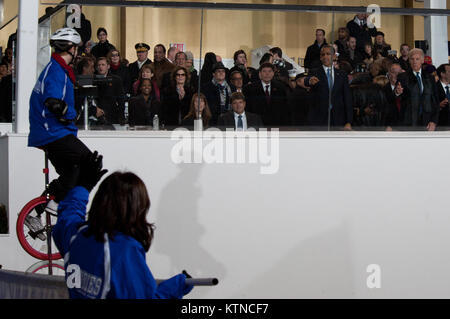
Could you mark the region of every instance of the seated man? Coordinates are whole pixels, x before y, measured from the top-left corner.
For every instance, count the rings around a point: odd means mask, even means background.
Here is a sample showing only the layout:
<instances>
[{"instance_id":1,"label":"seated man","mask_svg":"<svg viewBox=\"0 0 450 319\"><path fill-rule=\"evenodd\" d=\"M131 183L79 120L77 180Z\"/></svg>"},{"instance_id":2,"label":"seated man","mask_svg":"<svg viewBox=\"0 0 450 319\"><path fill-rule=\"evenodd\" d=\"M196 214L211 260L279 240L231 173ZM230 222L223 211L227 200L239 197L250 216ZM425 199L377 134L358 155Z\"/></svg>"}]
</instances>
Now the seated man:
<instances>
[{"instance_id":1,"label":"seated man","mask_svg":"<svg viewBox=\"0 0 450 319\"><path fill-rule=\"evenodd\" d=\"M113 75L109 72L110 68L110 62L105 58L99 58L97 61L97 74L104 77L112 77L112 82L103 83L98 86L98 91L97 106L101 108L108 124L124 124L125 120L124 116L125 104L125 98L124 91L120 77Z\"/></svg>"},{"instance_id":2,"label":"seated man","mask_svg":"<svg viewBox=\"0 0 450 319\"><path fill-rule=\"evenodd\" d=\"M259 115L248 112L245 111L246 104L245 97L241 92L234 92L231 96L231 101L232 111L221 114L218 120L218 127L230 128L234 128L236 130L241 130L245 131L249 128L253 128L257 129L263 126L262 120Z\"/></svg>"},{"instance_id":3,"label":"seated man","mask_svg":"<svg viewBox=\"0 0 450 319\"><path fill-rule=\"evenodd\" d=\"M285 87L278 81L274 80L275 70L275 65L268 63L263 63L259 69L259 81L250 84L244 87L243 92L247 100L247 106L248 110L261 116L263 122L266 127L277 127L290 125L290 116L287 104L287 99Z\"/></svg>"}]
</instances>

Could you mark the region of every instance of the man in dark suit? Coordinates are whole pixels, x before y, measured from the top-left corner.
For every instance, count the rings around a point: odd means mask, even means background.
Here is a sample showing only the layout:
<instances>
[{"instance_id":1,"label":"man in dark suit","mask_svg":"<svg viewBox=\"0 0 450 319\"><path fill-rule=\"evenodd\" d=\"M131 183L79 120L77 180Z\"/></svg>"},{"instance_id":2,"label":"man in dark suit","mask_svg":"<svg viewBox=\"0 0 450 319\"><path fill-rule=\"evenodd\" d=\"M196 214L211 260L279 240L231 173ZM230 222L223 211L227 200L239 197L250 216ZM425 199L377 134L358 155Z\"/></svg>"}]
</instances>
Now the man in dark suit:
<instances>
[{"instance_id":1,"label":"man in dark suit","mask_svg":"<svg viewBox=\"0 0 450 319\"><path fill-rule=\"evenodd\" d=\"M325 37L325 31L322 29L317 29L316 32L316 39L314 43L315 44L313 44L307 48L307 50L304 61L304 67L309 70L312 69L319 67L321 65L320 58L320 51L323 46L328 44L327 43Z\"/></svg>"},{"instance_id":2,"label":"man in dark suit","mask_svg":"<svg viewBox=\"0 0 450 319\"><path fill-rule=\"evenodd\" d=\"M343 71L333 67L333 59L335 52L333 46L324 46L321 51L321 58L322 66L312 71L309 77L305 78L305 84L311 87L311 92L314 101L308 116L309 124L315 126L342 127L346 130L352 130L353 114L352 99L347 74Z\"/></svg>"},{"instance_id":3,"label":"man in dark suit","mask_svg":"<svg viewBox=\"0 0 450 319\"><path fill-rule=\"evenodd\" d=\"M110 65L108 59L102 57L97 60L97 74L100 76L111 77L112 81L98 86L98 96L96 100L96 104L103 112L107 124L124 124L125 122L124 114L125 106L125 100L124 91L121 78L110 73Z\"/></svg>"},{"instance_id":4,"label":"man in dark suit","mask_svg":"<svg viewBox=\"0 0 450 319\"><path fill-rule=\"evenodd\" d=\"M396 95L402 97L402 114L400 114L400 125L418 127L423 126L429 131L435 131L439 118L439 102L437 86L434 77L427 73L422 71L422 66L424 62L424 52L417 48L410 51L409 58L411 69L399 75L398 80L399 84L395 91Z\"/></svg>"},{"instance_id":5,"label":"man in dark suit","mask_svg":"<svg viewBox=\"0 0 450 319\"><path fill-rule=\"evenodd\" d=\"M245 111L246 103L244 94L240 92L234 92L231 96L231 101L232 111L221 114L218 120L218 127L227 128L233 128L236 130L240 130L245 131L249 128L257 129L263 126L262 120L259 115L248 112Z\"/></svg>"},{"instance_id":6,"label":"man in dark suit","mask_svg":"<svg viewBox=\"0 0 450 319\"><path fill-rule=\"evenodd\" d=\"M129 73L132 85L136 80L137 80L139 76L139 72L141 68L144 64L151 64L152 62L148 57L148 53L150 49L150 46L144 43L137 43L135 46L136 51L137 55L137 60L129 65Z\"/></svg>"},{"instance_id":7,"label":"man in dark suit","mask_svg":"<svg viewBox=\"0 0 450 319\"><path fill-rule=\"evenodd\" d=\"M290 116L287 101L286 91L283 84L273 79L275 74L275 68L273 64L269 63L263 63L259 69L259 81L250 84L244 87L243 92L247 100L247 107L248 111L257 114L261 117L263 122L266 127L275 127L286 126L290 124Z\"/></svg>"},{"instance_id":8,"label":"man in dark suit","mask_svg":"<svg viewBox=\"0 0 450 319\"><path fill-rule=\"evenodd\" d=\"M439 126L450 126L450 118L449 120L450 114L449 110L450 92L450 64L442 64L437 68L437 73L440 79L437 84L438 90L438 96L440 105Z\"/></svg>"}]
</instances>

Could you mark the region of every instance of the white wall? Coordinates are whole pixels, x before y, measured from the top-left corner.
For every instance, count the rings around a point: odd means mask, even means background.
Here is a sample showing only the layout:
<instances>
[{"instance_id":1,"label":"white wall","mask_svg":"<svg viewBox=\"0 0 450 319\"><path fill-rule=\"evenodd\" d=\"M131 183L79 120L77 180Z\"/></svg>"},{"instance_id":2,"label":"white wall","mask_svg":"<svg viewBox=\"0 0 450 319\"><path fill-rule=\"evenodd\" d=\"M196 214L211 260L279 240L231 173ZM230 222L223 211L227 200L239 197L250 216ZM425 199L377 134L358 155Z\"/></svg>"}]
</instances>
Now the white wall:
<instances>
[{"instance_id":1,"label":"white wall","mask_svg":"<svg viewBox=\"0 0 450 319\"><path fill-rule=\"evenodd\" d=\"M82 140L93 150L97 150L104 155L104 165L111 171L118 169L131 170L143 178L149 190L152 203L149 219L157 225L155 240L147 259L155 278L164 278L186 269L196 277L212 276L219 277L220 285L212 288L196 288L191 296L198 298L450 298L450 217L448 205L450 166L450 133L402 133L283 133L280 142L280 171L274 175L261 175L259 165L193 164L176 165L171 162L171 150L176 142L161 134L146 132L111 133L91 132L89 136L82 136ZM14 217L27 200L41 192L43 155L41 151L26 148L26 135L9 136L9 206L12 218L9 229L14 230ZM1 263L5 269L25 270L34 260L26 257L13 234L0 238ZM366 285L366 267L371 264L381 265L381 289L369 290ZM0 155L4 150L4 143L0 143Z\"/></svg>"}]
</instances>

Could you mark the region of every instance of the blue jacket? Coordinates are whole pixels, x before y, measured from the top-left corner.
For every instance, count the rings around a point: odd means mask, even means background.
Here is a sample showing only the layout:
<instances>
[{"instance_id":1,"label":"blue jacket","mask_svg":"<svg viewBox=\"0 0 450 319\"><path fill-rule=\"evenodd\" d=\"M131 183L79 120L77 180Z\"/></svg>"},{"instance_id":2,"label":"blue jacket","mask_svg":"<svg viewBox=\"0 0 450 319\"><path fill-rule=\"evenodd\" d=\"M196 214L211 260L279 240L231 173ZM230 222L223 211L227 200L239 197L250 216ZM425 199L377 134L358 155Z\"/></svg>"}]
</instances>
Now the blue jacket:
<instances>
[{"instance_id":1,"label":"blue jacket","mask_svg":"<svg viewBox=\"0 0 450 319\"><path fill-rule=\"evenodd\" d=\"M39 76L32 93L30 100L29 118L30 126L30 131L28 139L28 146L32 146L36 147L43 146L70 134L77 135L77 128L74 123L66 125L62 124L55 115L48 110L44 105L46 98L54 98L64 100L68 106L68 110L65 116L66 119L74 119L78 116L75 109L74 96L74 87L72 82L65 69L53 58Z\"/></svg>"},{"instance_id":2,"label":"blue jacket","mask_svg":"<svg viewBox=\"0 0 450 319\"><path fill-rule=\"evenodd\" d=\"M109 298L132 299L152 299L181 298L193 288L185 284L186 277L183 273L173 277L157 285L155 280L145 260L145 252L143 246L131 237L118 232L111 240L105 233L105 243L99 242L92 236L86 237L85 233L89 226L85 221L86 211L89 196L89 192L83 187L77 186L70 191L64 200L60 202L58 209L58 220L52 231L53 238L57 247L64 258L67 279L75 272L68 271L69 265L77 265L81 271L81 282L74 287L69 289L70 298L99 299Z\"/></svg>"}]
</instances>

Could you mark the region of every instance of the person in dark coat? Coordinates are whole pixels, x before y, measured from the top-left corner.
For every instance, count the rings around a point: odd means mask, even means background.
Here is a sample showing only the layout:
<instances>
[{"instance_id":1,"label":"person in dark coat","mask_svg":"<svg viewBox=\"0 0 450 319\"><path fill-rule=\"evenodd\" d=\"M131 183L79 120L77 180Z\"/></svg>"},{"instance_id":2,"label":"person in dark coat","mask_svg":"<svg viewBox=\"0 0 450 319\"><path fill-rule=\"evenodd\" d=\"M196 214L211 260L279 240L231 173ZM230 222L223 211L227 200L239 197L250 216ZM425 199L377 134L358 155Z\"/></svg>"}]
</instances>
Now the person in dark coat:
<instances>
[{"instance_id":1,"label":"person in dark coat","mask_svg":"<svg viewBox=\"0 0 450 319\"><path fill-rule=\"evenodd\" d=\"M250 80L250 75L247 68L247 56L244 50L239 50L234 53L234 65L230 70L228 76L228 82L231 83L231 75L234 71L238 71L242 74L243 84L244 86L248 84Z\"/></svg>"},{"instance_id":2,"label":"person in dark coat","mask_svg":"<svg viewBox=\"0 0 450 319\"><path fill-rule=\"evenodd\" d=\"M185 52L180 51L176 53L174 62L175 66L180 67L187 68L185 69L189 72L187 74L186 85L189 86L190 90L193 91L197 91L198 85L198 78L197 71L194 69L190 70L188 69L186 64L187 60L187 56ZM165 89L169 87L172 83L172 79L173 71L169 71L171 72L166 72L163 76L161 87L161 89Z\"/></svg>"},{"instance_id":3,"label":"person in dark coat","mask_svg":"<svg viewBox=\"0 0 450 319\"><path fill-rule=\"evenodd\" d=\"M81 36L82 44L80 48L79 47L79 52L84 52L87 43L91 38L92 34L92 30L91 23L85 16L84 13L81 13L80 26L80 28L74 28L80 35ZM80 10L82 10L82 6L80 4Z\"/></svg>"},{"instance_id":4,"label":"person in dark coat","mask_svg":"<svg viewBox=\"0 0 450 319\"><path fill-rule=\"evenodd\" d=\"M374 51L380 53L382 57L387 57L389 54L390 49L391 51L391 45L387 44L385 41L385 35L383 32L379 31L376 34L374 46ZM376 53L375 56L377 55Z\"/></svg>"},{"instance_id":5,"label":"person in dark coat","mask_svg":"<svg viewBox=\"0 0 450 319\"><path fill-rule=\"evenodd\" d=\"M166 126L177 126L181 125L183 118L188 114L193 92L187 82L188 72L186 68L179 66L172 72L171 85L165 89L163 103L163 120Z\"/></svg>"},{"instance_id":6,"label":"person in dark coat","mask_svg":"<svg viewBox=\"0 0 450 319\"><path fill-rule=\"evenodd\" d=\"M108 53L107 57L111 64L110 65L110 70L111 74L115 75L121 78L122 80L122 84L124 91L125 94L131 94L132 90L132 85L129 73L129 69L123 64L121 60L121 56L119 51L115 49L113 49Z\"/></svg>"},{"instance_id":7,"label":"person in dark coat","mask_svg":"<svg viewBox=\"0 0 450 319\"><path fill-rule=\"evenodd\" d=\"M204 85L205 83L209 83L212 80L213 76L213 68L216 63L217 63L217 58L214 52L209 52L205 54L205 59L204 57L203 65L200 71L201 79L201 85Z\"/></svg>"},{"instance_id":8,"label":"person in dark coat","mask_svg":"<svg viewBox=\"0 0 450 319\"><path fill-rule=\"evenodd\" d=\"M311 93L311 88L306 86L304 82L305 79L309 74L306 72L296 75L295 82L296 86L288 95L288 103L290 111L291 117L291 125L296 126L306 126L308 123L308 114L311 107L313 103L313 97Z\"/></svg>"},{"instance_id":9,"label":"person in dark coat","mask_svg":"<svg viewBox=\"0 0 450 319\"><path fill-rule=\"evenodd\" d=\"M97 35L99 42L92 48L91 53L93 55L98 59L101 57L106 57L109 51L115 49L115 46L109 43L107 39L107 32L105 28L101 27L97 30Z\"/></svg>"},{"instance_id":10,"label":"person in dark coat","mask_svg":"<svg viewBox=\"0 0 450 319\"><path fill-rule=\"evenodd\" d=\"M231 97L232 110L228 112L221 114L219 118L217 126L221 128L232 128L236 130L240 130L244 131L250 128L258 129L264 126L260 116L246 111L246 103L244 94L240 92L234 92Z\"/></svg>"},{"instance_id":11,"label":"person in dark coat","mask_svg":"<svg viewBox=\"0 0 450 319\"><path fill-rule=\"evenodd\" d=\"M450 93L450 64L443 64L438 67L437 72L439 79L437 83L438 91L438 98L440 106L439 126L443 126L447 127L450 126L450 113L449 109Z\"/></svg>"},{"instance_id":12,"label":"person in dark coat","mask_svg":"<svg viewBox=\"0 0 450 319\"><path fill-rule=\"evenodd\" d=\"M5 62L0 65L1 72L0 83L0 122L8 122L8 123L12 122L12 75L8 73L8 66Z\"/></svg>"},{"instance_id":13,"label":"person in dark coat","mask_svg":"<svg viewBox=\"0 0 450 319\"><path fill-rule=\"evenodd\" d=\"M364 46L367 42L373 45L372 37L376 37L377 30L374 25L371 29L367 24L367 20L368 14L362 13L355 16L353 20L349 21L347 24L347 28L351 36L355 37L357 42L357 49L361 54L364 50Z\"/></svg>"},{"instance_id":14,"label":"person in dark coat","mask_svg":"<svg viewBox=\"0 0 450 319\"><path fill-rule=\"evenodd\" d=\"M200 119L202 120L203 126L203 130L209 127L212 114L209 108L207 100L204 94L200 93L201 94L195 93L192 97L188 114L185 117L182 122L182 126L190 129L194 129L194 121Z\"/></svg>"},{"instance_id":15,"label":"person in dark coat","mask_svg":"<svg viewBox=\"0 0 450 319\"><path fill-rule=\"evenodd\" d=\"M226 80L227 69L220 61L214 65L212 71L213 76L212 80L204 84L201 89L201 92L205 95L208 102L209 109L210 109L212 114L211 123L210 121L211 126L216 126L219 115L228 111L231 110L231 105L230 100L232 92L230 86Z\"/></svg>"},{"instance_id":16,"label":"person in dark coat","mask_svg":"<svg viewBox=\"0 0 450 319\"><path fill-rule=\"evenodd\" d=\"M427 73L422 71L422 66L424 62L424 54L422 50L416 48L410 51L409 58L411 69L399 75L397 80L400 84L396 89L396 95L402 97L402 112L400 115L400 126L424 127L429 131L434 131L439 120L439 100L436 82L433 76Z\"/></svg>"},{"instance_id":17,"label":"person in dark coat","mask_svg":"<svg viewBox=\"0 0 450 319\"><path fill-rule=\"evenodd\" d=\"M265 127L278 127L285 126L290 124L290 116L287 101L286 90L284 84L274 80L275 68L271 63L263 63L259 69L259 76L260 80L252 83L244 87L243 92L246 98L247 104L246 108L249 112L257 114L261 117Z\"/></svg>"},{"instance_id":18,"label":"person in dark coat","mask_svg":"<svg viewBox=\"0 0 450 319\"><path fill-rule=\"evenodd\" d=\"M328 44L327 43L325 37L325 31L322 29L317 29L316 32L316 39L314 43L307 48L307 50L304 61L304 67L309 70L319 67L321 63L320 62L320 51L323 46Z\"/></svg>"},{"instance_id":19,"label":"person in dark coat","mask_svg":"<svg viewBox=\"0 0 450 319\"><path fill-rule=\"evenodd\" d=\"M311 71L310 76L305 79L305 85L311 87L311 92L313 96L314 103L309 113L309 125L325 127L329 126L334 127L343 128L347 130L351 130L353 121L353 112L352 99L347 74L340 70L333 67L332 63L335 52L333 46L324 46L321 51L321 58L322 66L317 69Z\"/></svg>"},{"instance_id":20,"label":"person in dark coat","mask_svg":"<svg viewBox=\"0 0 450 319\"><path fill-rule=\"evenodd\" d=\"M98 86L98 97L96 101L97 106L103 110L107 124L124 124L125 122L124 114L125 106L125 100L124 91L122 85L122 80L117 76L113 75L109 72L110 68L109 61L105 58L101 58L97 60L97 74L106 77L112 77L112 81Z\"/></svg>"},{"instance_id":21,"label":"person in dark coat","mask_svg":"<svg viewBox=\"0 0 450 319\"><path fill-rule=\"evenodd\" d=\"M133 83L137 81L139 77L139 73L143 65L150 64L153 62L148 58L148 53L150 49L149 45L145 43L136 43L135 48L137 56L137 60L128 66L130 79L131 83Z\"/></svg>"},{"instance_id":22,"label":"person in dark coat","mask_svg":"<svg viewBox=\"0 0 450 319\"><path fill-rule=\"evenodd\" d=\"M139 95L130 99L129 104L129 126L147 126L152 125L154 116L157 115L161 118L161 106L160 102L156 100L154 95L152 93L152 85L151 80L147 79L143 79L140 83L139 91Z\"/></svg>"}]
</instances>

